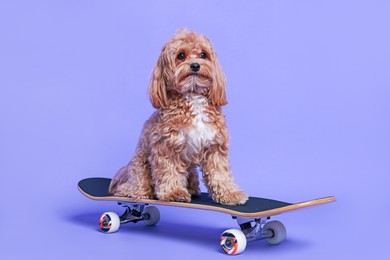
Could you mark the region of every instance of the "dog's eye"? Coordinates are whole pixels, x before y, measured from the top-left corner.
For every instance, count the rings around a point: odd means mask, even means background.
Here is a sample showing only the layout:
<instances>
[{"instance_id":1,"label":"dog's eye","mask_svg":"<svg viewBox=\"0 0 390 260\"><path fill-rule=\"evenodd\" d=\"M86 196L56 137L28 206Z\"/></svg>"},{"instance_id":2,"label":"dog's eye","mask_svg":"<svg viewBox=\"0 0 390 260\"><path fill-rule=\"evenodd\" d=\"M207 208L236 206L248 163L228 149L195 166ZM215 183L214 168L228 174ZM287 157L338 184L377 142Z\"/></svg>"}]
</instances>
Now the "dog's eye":
<instances>
[{"instance_id":1,"label":"dog's eye","mask_svg":"<svg viewBox=\"0 0 390 260\"><path fill-rule=\"evenodd\" d=\"M177 59L182 60L186 59L185 58L185 54L184 53L180 53L177 55Z\"/></svg>"},{"instance_id":2,"label":"dog's eye","mask_svg":"<svg viewBox=\"0 0 390 260\"><path fill-rule=\"evenodd\" d=\"M204 52L203 51L200 55L200 58L205 59L207 58L207 54Z\"/></svg>"}]
</instances>

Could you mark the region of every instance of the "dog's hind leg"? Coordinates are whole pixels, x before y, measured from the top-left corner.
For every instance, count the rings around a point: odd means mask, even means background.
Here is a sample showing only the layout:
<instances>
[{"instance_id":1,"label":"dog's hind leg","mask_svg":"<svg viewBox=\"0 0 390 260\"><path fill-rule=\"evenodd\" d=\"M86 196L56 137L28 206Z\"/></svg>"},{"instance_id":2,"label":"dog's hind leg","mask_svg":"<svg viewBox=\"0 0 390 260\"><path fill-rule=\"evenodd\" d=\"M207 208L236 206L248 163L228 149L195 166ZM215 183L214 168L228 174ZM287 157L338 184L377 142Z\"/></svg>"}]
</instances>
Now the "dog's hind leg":
<instances>
[{"instance_id":1,"label":"dog's hind leg","mask_svg":"<svg viewBox=\"0 0 390 260\"><path fill-rule=\"evenodd\" d=\"M153 188L150 171L150 165L142 152L138 152L132 159L127 166L121 169L114 178L110 190L113 195L130 197L139 199L152 198L154 197L154 193Z\"/></svg>"}]
</instances>

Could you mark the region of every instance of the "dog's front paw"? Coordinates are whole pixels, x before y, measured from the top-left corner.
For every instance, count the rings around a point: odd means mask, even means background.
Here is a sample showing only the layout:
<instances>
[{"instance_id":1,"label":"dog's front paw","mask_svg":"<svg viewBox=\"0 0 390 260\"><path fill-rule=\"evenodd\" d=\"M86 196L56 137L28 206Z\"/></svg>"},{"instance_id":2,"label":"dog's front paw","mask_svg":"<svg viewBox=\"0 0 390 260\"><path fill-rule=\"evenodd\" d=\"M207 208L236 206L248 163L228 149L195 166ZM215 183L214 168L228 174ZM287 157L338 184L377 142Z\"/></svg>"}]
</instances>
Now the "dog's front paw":
<instances>
[{"instance_id":1,"label":"dog's front paw","mask_svg":"<svg viewBox=\"0 0 390 260\"><path fill-rule=\"evenodd\" d=\"M191 200L191 196L188 191L187 191L183 189L176 189L172 191L167 193L168 194L159 195L158 197L160 200L167 201L186 202L190 202Z\"/></svg>"},{"instance_id":2,"label":"dog's front paw","mask_svg":"<svg viewBox=\"0 0 390 260\"><path fill-rule=\"evenodd\" d=\"M248 199L248 195L244 192L240 190L236 190L238 191L231 191L225 192L222 194L214 194L212 195L212 199L216 202L225 205L241 205L245 204Z\"/></svg>"}]
</instances>

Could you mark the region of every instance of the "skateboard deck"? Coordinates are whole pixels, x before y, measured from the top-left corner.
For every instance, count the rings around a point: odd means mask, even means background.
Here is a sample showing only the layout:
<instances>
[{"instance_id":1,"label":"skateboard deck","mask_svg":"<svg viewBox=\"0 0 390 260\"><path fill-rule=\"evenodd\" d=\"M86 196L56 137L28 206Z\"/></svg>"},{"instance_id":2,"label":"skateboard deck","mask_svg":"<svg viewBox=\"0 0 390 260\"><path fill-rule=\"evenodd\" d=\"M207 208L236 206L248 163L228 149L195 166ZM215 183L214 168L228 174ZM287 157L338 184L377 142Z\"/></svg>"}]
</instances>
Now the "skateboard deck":
<instances>
[{"instance_id":1,"label":"skateboard deck","mask_svg":"<svg viewBox=\"0 0 390 260\"><path fill-rule=\"evenodd\" d=\"M224 231L220 237L220 244L224 252L231 255L240 254L245 250L248 241L253 241L264 239L270 244L274 245L279 244L285 240L286 234L286 230L283 224L279 221L271 221L267 222L271 216L294 210L331 202L337 200L333 196L316 199L298 203L291 203L270 199L255 197L250 197L245 205L233 206L223 205L216 203L210 198L208 193L202 193L197 197L193 197L191 202L170 202L153 199L145 199L137 200L132 198L109 195L108 190L111 179L105 178L88 178L81 180L78 184L78 188L82 194L91 199L101 201L116 201L125 208L125 212L120 216L114 212L104 212L99 219L99 225L101 230L105 233L112 233L117 231L121 225L129 222L136 223L141 220L147 225L151 226L157 224L160 219L160 214L158 209L154 206L149 206L150 204L198 209L214 211L230 214L233 218L237 220L240 229L229 229Z\"/></svg>"},{"instance_id":2,"label":"skateboard deck","mask_svg":"<svg viewBox=\"0 0 390 260\"><path fill-rule=\"evenodd\" d=\"M337 200L333 196L316 199L298 203L291 203L270 199L255 197L250 197L245 205L232 206L217 204L209 197L208 193L203 193L198 197L193 197L191 202L170 202L153 199L146 199L136 200L132 198L113 196L108 193L108 189L111 179L105 178L90 178L79 181L78 188L82 194L91 199L103 201L112 201L136 203L160 205L181 207L199 209L215 211L229 214L236 217L255 218L267 217L279 214L285 212L331 202Z\"/></svg>"}]
</instances>

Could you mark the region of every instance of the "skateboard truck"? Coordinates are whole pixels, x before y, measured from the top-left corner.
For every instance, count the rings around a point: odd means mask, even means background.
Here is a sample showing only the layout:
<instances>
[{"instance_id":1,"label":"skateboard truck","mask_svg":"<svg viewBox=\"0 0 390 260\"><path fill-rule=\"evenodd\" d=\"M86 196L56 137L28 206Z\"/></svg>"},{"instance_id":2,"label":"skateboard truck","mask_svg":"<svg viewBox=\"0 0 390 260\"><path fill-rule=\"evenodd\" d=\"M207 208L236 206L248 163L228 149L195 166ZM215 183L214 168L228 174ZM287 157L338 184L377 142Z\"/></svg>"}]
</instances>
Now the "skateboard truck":
<instances>
[{"instance_id":1,"label":"skateboard truck","mask_svg":"<svg viewBox=\"0 0 390 260\"><path fill-rule=\"evenodd\" d=\"M136 223L139 221L143 221L147 225L151 226L157 224L160 219L160 214L158 209L154 206L146 206L149 204L137 203L118 202L118 205L125 207L125 212L120 216L114 212L106 212L101 215L99 223L101 230L106 233L112 233L116 232L119 228L121 224L123 224L131 222Z\"/></svg>"},{"instance_id":2,"label":"skateboard truck","mask_svg":"<svg viewBox=\"0 0 390 260\"><path fill-rule=\"evenodd\" d=\"M125 212L119 217L121 225L122 224L130 222L136 223L141 220L144 220L144 216L142 214L145 208L145 205L143 204L138 204L128 203L118 202L118 205L125 207Z\"/></svg>"},{"instance_id":3,"label":"skateboard truck","mask_svg":"<svg viewBox=\"0 0 390 260\"><path fill-rule=\"evenodd\" d=\"M158 223L160 219L160 215L159 211L156 207L152 206L148 206L148 204L138 203L137 203L118 202L118 205L125 207L125 212L119 217L120 223L121 224L127 223L130 222L136 223L139 221L143 221L147 225L154 225Z\"/></svg>"},{"instance_id":4,"label":"skateboard truck","mask_svg":"<svg viewBox=\"0 0 390 260\"><path fill-rule=\"evenodd\" d=\"M273 221L267 222L271 217L259 218L254 218L254 219L232 216L233 219L235 219L240 227L240 229L229 229L223 232L221 236L220 244L223 250L228 254L233 255L238 254L244 251L246 247L247 241L251 242L254 241L264 239L270 244L273 245L279 244L285 240L286 234L286 230L284 226L281 222L277 221Z\"/></svg>"},{"instance_id":5,"label":"skateboard truck","mask_svg":"<svg viewBox=\"0 0 390 260\"><path fill-rule=\"evenodd\" d=\"M232 218L236 220L242 231L246 237L247 241L253 241L270 238L274 236L273 231L268 229L266 231L263 227L270 218L271 217L263 218L259 218L251 219L233 216Z\"/></svg>"}]
</instances>

